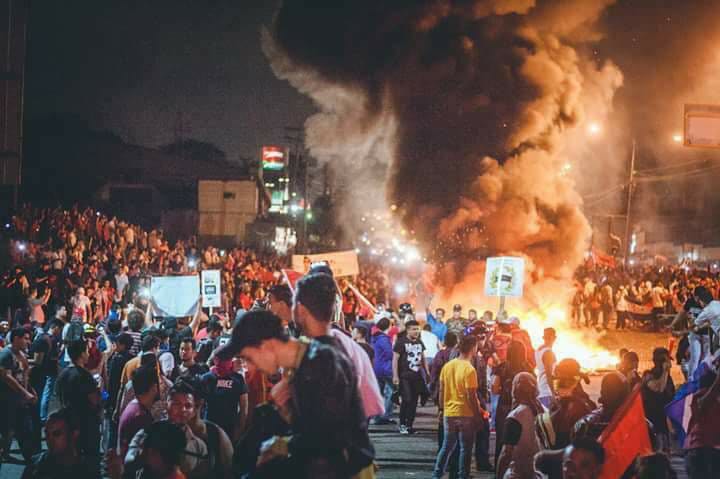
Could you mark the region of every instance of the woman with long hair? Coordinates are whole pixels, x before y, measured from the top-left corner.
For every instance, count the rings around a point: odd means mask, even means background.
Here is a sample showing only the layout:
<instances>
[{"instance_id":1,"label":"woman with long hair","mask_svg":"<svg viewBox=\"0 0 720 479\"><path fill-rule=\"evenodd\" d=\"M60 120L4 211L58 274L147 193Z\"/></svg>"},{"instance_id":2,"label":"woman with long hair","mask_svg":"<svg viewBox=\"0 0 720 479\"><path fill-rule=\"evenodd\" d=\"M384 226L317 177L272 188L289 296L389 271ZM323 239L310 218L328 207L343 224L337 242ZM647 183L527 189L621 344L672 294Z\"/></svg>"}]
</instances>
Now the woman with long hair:
<instances>
[{"instance_id":1,"label":"woman with long hair","mask_svg":"<svg viewBox=\"0 0 720 479\"><path fill-rule=\"evenodd\" d=\"M495 415L496 441L496 449L495 453L496 463L501 451L505 420L507 416L512 409L512 386L515 376L523 372L533 375L533 371L527 360L525 347L521 342L513 340L508 347L506 361L497 366L493 372L494 380L492 386L492 393L499 395L498 403Z\"/></svg>"}]
</instances>

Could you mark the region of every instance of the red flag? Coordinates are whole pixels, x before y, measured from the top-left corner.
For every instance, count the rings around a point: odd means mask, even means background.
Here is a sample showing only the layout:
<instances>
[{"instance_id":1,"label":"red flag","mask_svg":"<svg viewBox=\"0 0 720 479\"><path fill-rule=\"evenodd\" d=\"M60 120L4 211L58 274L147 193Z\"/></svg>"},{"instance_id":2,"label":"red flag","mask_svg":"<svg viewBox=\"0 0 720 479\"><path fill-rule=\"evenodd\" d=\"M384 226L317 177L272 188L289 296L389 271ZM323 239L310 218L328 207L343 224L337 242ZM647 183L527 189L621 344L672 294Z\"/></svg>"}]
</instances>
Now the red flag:
<instances>
[{"instance_id":1,"label":"red flag","mask_svg":"<svg viewBox=\"0 0 720 479\"><path fill-rule=\"evenodd\" d=\"M281 269L282 273L288 285L293 293L294 295L295 289L295 285L298 280L302 278L303 274L290 269Z\"/></svg>"},{"instance_id":2,"label":"red flag","mask_svg":"<svg viewBox=\"0 0 720 479\"><path fill-rule=\"evenodd\" d=\"M599 441L605 450L606 458L599 479L614 479L621 477L630 464L640 455L651 453L652 449L639 385L637 386L626 401L617 411L609 424L599 437Z\"/></svg>"},{"instance_id":3,"label":"red flag","mask_svg":"<svg viewBox=\"0 0 720 479\"><path fill-rule=\"evenodd\" d=\"M594 263L597 265L605 266L614 269L616 266L615 258L612 256L593 246L591 252L591 257Z\"/></svg>"}]
</instances>

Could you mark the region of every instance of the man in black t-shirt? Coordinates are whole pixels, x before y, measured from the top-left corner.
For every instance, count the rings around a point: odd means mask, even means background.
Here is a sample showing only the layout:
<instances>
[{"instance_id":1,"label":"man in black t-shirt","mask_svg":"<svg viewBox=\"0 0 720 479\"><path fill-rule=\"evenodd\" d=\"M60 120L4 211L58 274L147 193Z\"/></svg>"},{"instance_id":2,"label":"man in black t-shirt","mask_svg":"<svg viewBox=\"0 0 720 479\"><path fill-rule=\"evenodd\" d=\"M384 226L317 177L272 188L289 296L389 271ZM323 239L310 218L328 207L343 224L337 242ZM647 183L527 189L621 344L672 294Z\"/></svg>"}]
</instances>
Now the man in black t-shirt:
<instances>
[{"instance_id":1,"label":"man in black t-shirt","mask_svg":"<svg viewBox=\"0 0 720 479\"><path fill-rule=\"evenodd\" d=\"M215 315L213 315L208 322L207 327L207 337L203 338L197 346L197 352L196 361L202 363L207 363L213 351L219 347L220 343L220 338L224 330L220 318Z\"/></svg>"},{"instance_id":2,"label":"man in black t-shirt","mask_svg":"<svg viewBox=\"0 0 720 479\"><path fill-rule=\"evenodd\" d=\"M400 421L399 432L404 435L411 434L416 413L418 398L427 391L424 377L429 377L427 366L424 355L425 346L420 339L420 325L415 319L411 319L405 323L406 335L402 337L398 337L393 348L393 384L399 385L401 401L400 408Z\"/></svg>"},{"instance_id":3,"label":"man in black t-shirt","mask_svg":"<svg viewBox=\"0 0 720 479\"><path fill-rule=\"evenodd\" d=\"M58 365L60 354L60 348L62 341L61 335L63 324L58 320L52 320L49 324L47 333L42 333L37 335L31 346L30 351L33 355L34 371L35 380L33 386L37 392L41 394L39 414L40 418L43 423L47 420L49 404L55 387L55 383L58 373Z\"/></svg>"},{"instance_id":4,"label":"man in black t-shirt","mask_svg":"<svg viewBox=\"0 0 720 479\"><path fill-rule=\"evenodd\" d=\"M244 427L248 412L248 405L247 396L248 390L244 378L240 372L243 362L238 358L221 358L217 356L213 360L215 365L201 379L207 386L207 420L211 421L220 426L234 443L239 439Z\"/></svg>"},{"instance_id":5,"label":"man in black t-shirt","mask_svg":"<svg viewBox=\"0 0 720 479\"><path fill-rule=\"evenodd\" d=\"M175 368L172 380L176 380L179 377L187 377L200 376L208 372L209 370L208 366L203 363L198 363L195 359L197 354L196 349L197 345L193 338L183 338L180 343L179 350L180 363Z\"/></svg>"},{"instance_id":6,"label":"man in black t-shirt","mask_svg":"<svg viewBox=\"0 0 720 479\"><path fill-rule=\"evenodd\" d=\"M26 421L28 405L34 405L37 401L37 394L27 385L27 361L24 355L30 341L30 332L21 327L11 330L11 343L0 351L0 456L8 453L13 434L17 434L23 454L27 460L35 453L29 436L30 432L27 428Z\"/></svg>"},{"instance_id":7,"label":"man in black t-shirt","mask_svg":"<svg viewBox=\"0 0 720 479\"><path fill-rule=\"evenodd\" d=\"M80 432L78 440L79 450L87 456L89 461L97 470L99 475L100 460L99 451L100 439L100 414L101 398L98 386L92 375L85 367L89 357L87 341L74 341L67 345L67 349L72 365L61 372L57 379L56 386L56 391L62 407L67 409L72 418L78 425Z\"/></svg>"}]
</instances>

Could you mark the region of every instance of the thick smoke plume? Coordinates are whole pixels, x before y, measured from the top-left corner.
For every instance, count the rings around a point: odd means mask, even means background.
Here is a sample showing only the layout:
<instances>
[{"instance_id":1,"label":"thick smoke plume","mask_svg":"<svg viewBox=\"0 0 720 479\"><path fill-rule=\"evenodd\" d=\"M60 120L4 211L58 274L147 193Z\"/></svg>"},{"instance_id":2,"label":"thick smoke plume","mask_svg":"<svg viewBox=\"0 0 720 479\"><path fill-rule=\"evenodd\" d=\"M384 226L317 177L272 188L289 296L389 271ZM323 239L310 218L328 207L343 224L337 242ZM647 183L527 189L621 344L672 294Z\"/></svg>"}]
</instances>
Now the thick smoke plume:
<instances>
[{"instance_id":1,"label":"thick smoke plume","mask_svg":"<svg viewBox=\"0 0 720 479\"><path fill-rule=\"evenodd\" d=\"M593 26L612 0L376 1L283 1L270 32L265 32L264 47L276 74L315 100L320 111L306 122L306 143L316 157L335 165L336 174L352 180L355 196L348 199L349 222L357 222L363 210L394 204L405 227L415 232L425 254L437 265L438 278L452 296L463 295L464 284L480 292L484 257L501 254L526 255L532 283L566 283L582 259L590 232L581 210L581 200L564 168L568 161L582 167L582 158L569 157L578 152L579 126L589 119L607 116L614 92L623 81L618 69L609 63L599 64L591 60L592 43L601 38Z\"/></svg>"}]
</instances>

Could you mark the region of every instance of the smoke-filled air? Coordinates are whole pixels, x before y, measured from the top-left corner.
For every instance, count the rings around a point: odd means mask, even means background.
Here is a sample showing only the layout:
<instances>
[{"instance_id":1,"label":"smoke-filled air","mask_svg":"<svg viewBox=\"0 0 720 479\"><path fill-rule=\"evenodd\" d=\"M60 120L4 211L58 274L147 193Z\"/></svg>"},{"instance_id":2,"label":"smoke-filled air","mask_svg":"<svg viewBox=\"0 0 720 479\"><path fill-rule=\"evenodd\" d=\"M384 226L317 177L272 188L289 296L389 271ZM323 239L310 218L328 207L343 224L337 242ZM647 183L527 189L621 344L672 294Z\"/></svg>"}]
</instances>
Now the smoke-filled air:
<instances>
[{"instance_id":1,"label":"smoke-filled air","mask_svg":"<svg viewBox=\"0 0 720 479\"><path fill-rule=\"evenodd\" d=\"M306 121L306 143L314 157L331 163L340 179L353 184L344 213L348 223L355 223L369 208L393 205L404 228L414 233L424 256L434 265L441 297L476 305L481 299L485 256L518 255L526 257L526 293L524 309L542 306L540 296L551 291L559 305L567 296L573 271L581 263L591 232L566 164L583 164L578 154L588 119L600 120L610 112L613 95L622 82L622 75L612 63L597 64L591 57L592 45L603 37L593 26L611 1L578 0L412 1L285 1L281 5L271 30L264 33L264 47L274 71L316 102L319 112Z\"/></svg>"}]
</instances>

